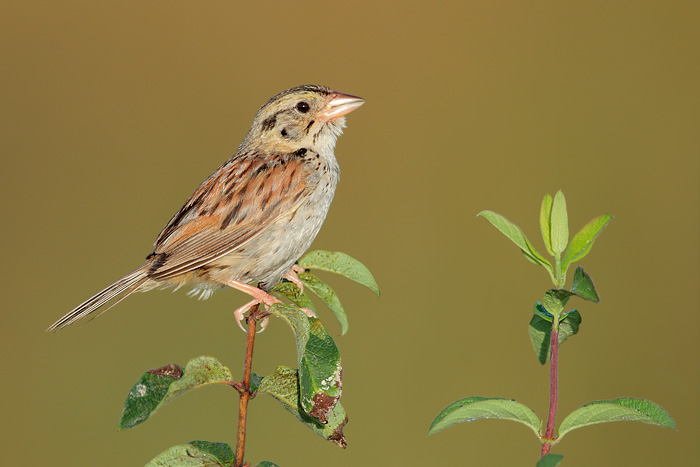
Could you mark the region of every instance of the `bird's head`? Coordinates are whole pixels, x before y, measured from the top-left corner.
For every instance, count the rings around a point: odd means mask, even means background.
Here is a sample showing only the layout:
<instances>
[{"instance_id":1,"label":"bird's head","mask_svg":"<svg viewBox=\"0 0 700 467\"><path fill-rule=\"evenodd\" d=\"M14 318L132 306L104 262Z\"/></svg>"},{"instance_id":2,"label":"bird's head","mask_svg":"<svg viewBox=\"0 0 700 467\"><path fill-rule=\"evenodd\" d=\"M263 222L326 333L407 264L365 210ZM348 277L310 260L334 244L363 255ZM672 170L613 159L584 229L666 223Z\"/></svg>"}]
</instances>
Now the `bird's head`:
<instances>
[{"instance_id":1,"label":"bird's head","mask_svg":"<svg viewBox=\"0 0 700 467\"><path fill-rule=\"evenodd\" d=\"M345 115L364 104L363 98L337 92L322 86L304 85L287 90L273 97L261 107L246 138L240 148L282 152L292 152L302 148L311 148L319 152L332 151L336 140L345 126Z\"/></svg>"}]
</instances>

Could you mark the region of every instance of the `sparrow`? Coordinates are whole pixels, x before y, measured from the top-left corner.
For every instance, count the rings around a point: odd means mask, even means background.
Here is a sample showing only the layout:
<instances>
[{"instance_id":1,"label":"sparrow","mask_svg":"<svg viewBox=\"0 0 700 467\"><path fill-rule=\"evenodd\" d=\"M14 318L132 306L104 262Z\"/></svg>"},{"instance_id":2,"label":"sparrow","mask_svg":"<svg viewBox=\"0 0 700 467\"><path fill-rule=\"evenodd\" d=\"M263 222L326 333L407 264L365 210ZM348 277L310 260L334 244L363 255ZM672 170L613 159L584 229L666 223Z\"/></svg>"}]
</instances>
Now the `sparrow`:
<instances>
[{"instance_id":1,"label":"sparrow","mask_svg":"<svg viewBox=\"0 0 700 467\"><path fill-rule=\"evenodd\" d=\"M233 312L240 327L244 313L256 305L270 306L281 301L267 292L284 278L304 289L297 273L304 270L294 263L310 246L319 231L331 204L341 172L333 151L345 125L345 116L363 104L364 99L315 85L305 85L286 90L269 99L258 111L249 131L235 154L205 180L167 224L155 240L154 248L143 264L76 307L49 327L47 331L59 330L111 303L102 313L133 293L162 288L192 286L191 294L206 300L215 290L228 286L249 294L253 299ZM311 310L303 310L311 316Z\"/></svg>"}]
</instances>

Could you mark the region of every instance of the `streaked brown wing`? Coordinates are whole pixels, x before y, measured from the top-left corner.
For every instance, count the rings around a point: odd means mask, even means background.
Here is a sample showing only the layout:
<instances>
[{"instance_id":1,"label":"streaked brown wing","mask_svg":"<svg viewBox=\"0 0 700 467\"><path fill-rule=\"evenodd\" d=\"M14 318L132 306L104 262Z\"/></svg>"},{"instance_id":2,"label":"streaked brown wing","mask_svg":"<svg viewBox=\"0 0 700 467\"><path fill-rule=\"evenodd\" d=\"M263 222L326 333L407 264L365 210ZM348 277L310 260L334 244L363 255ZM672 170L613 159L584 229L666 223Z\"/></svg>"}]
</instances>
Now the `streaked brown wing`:
<instances>
[{"instance_id":1,"label":"streaked brown wing","mask_svg":"<svg viewBox=\"0 0 700 467\"><path fill-rule=\"evenodd\" d=\"M156 240L154 253L155 257L148 276L157 279L165 279L200 267L240 247L258 235L277 218L293 212L315 186L315 179L309 176L312 170L299 154L286 154L273 156L239 156L226 163L202 183L179 212L174 216Z\"/></svg>"}]
</instances>

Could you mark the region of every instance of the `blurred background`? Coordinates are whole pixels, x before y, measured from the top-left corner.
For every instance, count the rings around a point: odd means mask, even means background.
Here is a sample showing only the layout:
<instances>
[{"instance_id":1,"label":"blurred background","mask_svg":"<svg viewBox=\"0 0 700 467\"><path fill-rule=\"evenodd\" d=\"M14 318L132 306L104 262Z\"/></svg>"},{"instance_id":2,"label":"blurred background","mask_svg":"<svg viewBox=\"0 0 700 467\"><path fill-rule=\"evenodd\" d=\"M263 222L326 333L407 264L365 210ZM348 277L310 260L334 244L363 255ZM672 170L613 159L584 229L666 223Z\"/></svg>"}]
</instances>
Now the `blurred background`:
<instances>
[{"instance_id":1,"label":"blurred background","mask_svg":"<svg viewBox=\"0 0 700 467\"><path fill-rule=\"evenodd\" d=\"M141 263L157 234L200 182L236 150L260 105L277 92L299 84L321 84L366 98L367 104L352 114L335 151L343 173L331 212L313 248L343 251L365 262L383 289L381 298L340 277L324 276L340 295L350 317L350 332L343 338L331 313L319 313L339 345L345 368L343 404L350 415L345 452L313 434L267 397L251 402L246 459L253 463L266 459L284 466L431 465L535 465L540 445L528 429L512 422L479 421L425 437L432 418L448 404L467 395L510 397L530 406L544 419L548 401L548 369L537 362L526 331L533 305L551 285L547 272L526 261L514 246L476 213L489 208L518 223L541 252L538 212L543 194L565 190L572 233L604 211L616 216L582 264L592 276L603 301L598 305L571 300L584 316L581 331L562 347L559 419L589 400L631 396L655 400L674 415L679 431L629 423L606 424L575 431L554 448L568 466L681 465L700 458L699 438L700 110L700 7L697 2L429 2L302 2L74 1L5 1L0 5L0 115L3 215L2 250L3 323L0 334L3 356L2 413L3 465L142 465L169 447L196 439L235 443L237 396L229 388L211 387L183 397L142 426L120 433L116 429L126 392L146 369L213 354L240 376L246 336L236 328L231 312L248 298L229 289L204 302L163 291L134 295L98 319L52 335L43 330L77 304ZM274 322L256 342L254 372L268 374L279 364L295 365L293 335L281 321Z\"/></svg>"}]
</instances>

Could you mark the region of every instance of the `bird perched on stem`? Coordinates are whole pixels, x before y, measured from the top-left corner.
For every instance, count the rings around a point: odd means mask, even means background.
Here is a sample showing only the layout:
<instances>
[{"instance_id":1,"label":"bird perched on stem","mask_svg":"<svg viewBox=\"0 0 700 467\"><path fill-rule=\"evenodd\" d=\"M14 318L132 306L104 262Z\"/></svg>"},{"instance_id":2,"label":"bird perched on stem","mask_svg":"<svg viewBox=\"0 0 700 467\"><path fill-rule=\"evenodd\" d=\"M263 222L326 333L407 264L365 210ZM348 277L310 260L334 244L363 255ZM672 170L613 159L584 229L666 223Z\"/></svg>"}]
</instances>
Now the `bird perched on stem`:
<instances>
[{"instance_id":1,"label":"bird perched on stem","mask_svg":"<svg viewBox=\"0 0 700 467\"><path fill-rule=\"evenodd\" d=\"M320 229L330 206L340 173L334 153L336 141L345 126L345 115L365 103L362 98L337 92L321 86L305 85L287 90L273 97L260 108L247 135L234 155L203 182L157 237L154 249L142 266L118 280L78 306L49 327L48 332L61 329L111 303L110 308L133 292L168 287L194 286L191 293L207 299L217 288L229 286L251 295L253 300L236 310L235 315L239 325L244 313L256 304L270 306L280 301L266 292L285 278L302 287L297 274L301 269L294 263L309 247Z\"/></svg>"}]
</instances>

